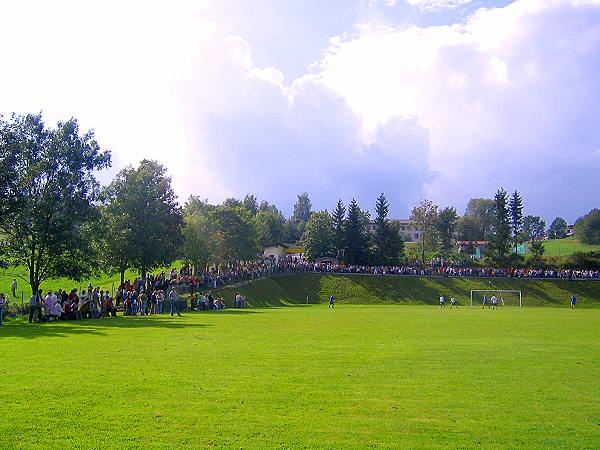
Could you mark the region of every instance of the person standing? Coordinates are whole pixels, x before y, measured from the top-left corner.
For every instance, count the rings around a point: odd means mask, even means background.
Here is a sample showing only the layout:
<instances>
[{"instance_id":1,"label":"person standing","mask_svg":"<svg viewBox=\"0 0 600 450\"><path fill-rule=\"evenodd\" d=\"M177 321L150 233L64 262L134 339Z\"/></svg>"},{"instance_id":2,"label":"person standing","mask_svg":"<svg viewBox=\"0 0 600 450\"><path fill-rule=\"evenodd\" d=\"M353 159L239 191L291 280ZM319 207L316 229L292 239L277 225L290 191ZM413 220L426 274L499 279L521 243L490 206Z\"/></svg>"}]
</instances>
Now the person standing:
<instances>
[{"instance_id":1,"label":"person standing","mask_svg":"<svg viewBox=\"0 0 600 450\"><path fill-rule=\"evenodd\" d=\"M4 293L0 293L0 326L4 325L3 324L3 321L4 311L6 308L8 303L5 297Z\"/></svg>"},{"instance_id":2,"label":"person standing","mask_svg":"<svg viewBox=\"0 0 600 450\"><path fill-rule=\"evenodd\" d=\"M482 309L483 309L487 306L489 309L488 299L487 295L485 295L483 296Z\"/></svg>"},{"instance_id":3,"label":"person standing","mask_svg":"<svg viewBox=\"0 0 600 450\"><path fill-rule=\"evenodd\" d=\"M335 298L333 294L331 294L329 300L329 306L327 307L331 308L334 308L334 304Z\"/></svg>"},{"instance_id":4,"label":"person standing","mask_svg":"<svg viewBox=\"0 0 600 450\"><path fill-rule=\"evenodd\" d=\"M438 307L443 308L445 309L445 298L442 294L439 299L439 304L440 306Z\"/></svg>"},{"instance_id":5,"label":"person standing","mask_svg":"<svg viewBox=\"0 0 600 450\"><path fill-rule=\"evenodd\" d=\"M576 297L573 293L570 298L570 301L571 309L574 309L577 301Z\"/></svg>"},{"instance_id":6,"label":"person standing","mask_svg":"<svg viewBox=\"0 0 600 450\"><path fill-rule=\"evenodd\" d=\"M497 310L497 303L498 301L496 296L494 294L491 298L492 305L492 309L495 310Z\"/></svg>"},{"instance_id":7,"label":"person standing","mask_svg":"<svg viewBox=\"0 0 600 450\"><path fill-rule=\"evenodd\" d=\"M179 309L179 298L176 287L174 285L169 293L170 307L170 312L171 316L173 316L175 311L176 312L178 316L181 316Z\"/></svg>"},{"instance_id":8,"label":"person standing","mask_svg":"<svg viewBox=\"0 0 600 450\"><path fill-rule=\"evenodd\" d=\"M451 297L450 300L450 309L453 309L451 308L456 307L456 309L458 309L458 305L456 299L453 297Z\"/></svg>"},{"instance_id":9,"label":"person standing","mask_svg":"<svg viewBox=\"0 0 600 450\"><path fill-rule=\"evenodd\" d=\"M15 278L13 278L11 286L12 296L15 297L16 297L17 282Z\"/></svg>"},{"instance_id":10,"label":"person standing","mask_svg":"<svg viewBox=\"0 0 600 450\"><path fill-rule=\"evenodd\" d=\"M39 313L41 306L41 300L42 290L40 289L30 297L29 304L29 323L33 323L38 319Z\"/></svg>"}]
</instances>

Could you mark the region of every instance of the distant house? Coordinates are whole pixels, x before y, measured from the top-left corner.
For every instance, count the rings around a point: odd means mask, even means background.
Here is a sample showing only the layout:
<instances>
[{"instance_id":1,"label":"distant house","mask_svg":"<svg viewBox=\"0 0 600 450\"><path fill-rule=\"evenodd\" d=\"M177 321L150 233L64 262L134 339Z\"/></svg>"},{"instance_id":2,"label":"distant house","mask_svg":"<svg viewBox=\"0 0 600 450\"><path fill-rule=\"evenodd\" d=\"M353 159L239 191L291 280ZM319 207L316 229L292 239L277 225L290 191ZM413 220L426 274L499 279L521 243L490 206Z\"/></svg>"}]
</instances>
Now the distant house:
<instances>
[{"instance_id":1,"label":"distant house","mask_svg":"<svg viewBox=\"0 0 600 450\"><path fill-rule=\"evenodd\" d=\"M568 225L566 229L566 236L573 236L575 233L574 225Z\"/></svg>"},{"instance_id":2,"label":"distant house","mask_svg":"<svg viewBox=\"0 0 600 450\"><path fill-rule=\"evenodd\" d=\"M458 253L466 253L472 256L472 258L478 260L483 258L485 253L485 247L488 243L488 241L466 241L457 241Z\"/></svg>"},{"instance_id":3,"label":"distant house","mask_svg":"<svg viewBox=\"0 0 600 450\"><path fill-rule=\"evenodd\" d=\"M298 246L294 244L289 244L280 243L265 247L263 250L263 257L268 258L274 258L276 261L285 257L290 257L293 259L302 259L306 250L302 247Z\"/></svg>"},{"instance_id":4,"label":"distant house","mask_svg":"<svg viewBox=\"0 0 600 450\"><path fill-rule=\"evenodd\" d=\"M418 241L421 237L421 230L417 228L413 225L409 219L391 219L390 222L398 223L399 225L400 233L404 240L404 241L409 242ZM368 229L370 233L374 234L376 230L376 225L375 221L371 220L368 225Z\"/></svg>"}]
</instances>

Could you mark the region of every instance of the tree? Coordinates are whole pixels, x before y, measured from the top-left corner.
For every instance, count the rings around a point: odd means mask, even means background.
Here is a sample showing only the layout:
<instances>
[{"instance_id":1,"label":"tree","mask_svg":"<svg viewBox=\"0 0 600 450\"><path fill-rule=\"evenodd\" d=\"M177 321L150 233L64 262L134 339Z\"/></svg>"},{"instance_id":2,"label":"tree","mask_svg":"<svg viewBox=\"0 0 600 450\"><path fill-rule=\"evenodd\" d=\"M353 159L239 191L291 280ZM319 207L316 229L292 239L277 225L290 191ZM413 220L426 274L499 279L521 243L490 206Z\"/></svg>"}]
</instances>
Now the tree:
<instances>
[{"instance_id":1,"label":"tree","mask_svg":"<svg viewBox=\"0 0 600 450\"><path fill-rule=\"evenodd\" d=\"M515 255L518 251L518 246L522 241L521 237L523 224L523 207L522 198L520 194L515 190L510 199L509 206L513 243L515 251Z\"/></svg>"},{"instance_id":2,"label":"tree","mask_svg":"<svg viewBox=\"0 0 600 450\"><path fill-rule=\"evenodd\" d=\"M99 212L95 207L99 186L95 178L95 172L110 166L110 153L100 149L92 130L81 134L77 120L71 119L66 122L59 122L53 130L45 127L41 114L35 115L30 114L25 116L12 115L9 121L0 120L0 191L2 195L0 214L1 253L10 265L25 265L29 273L28 281L33 292L37 291L44 280L55 277L68 277L78 280L90 274L93 269L94 253L91 224L98 220Z\"/></svg>"},{"instance_id":3,"label":"tree","mask_svg":"<svg viewBox=\"0 0 600 450\"><path fill-rule=\"evenodd\" d=\"M495 219L494 200L482 198L475 198L477 199L472 199L468 202L465 216L473 217L477 223L479 232L477 237L472 240L485 240L489 239L492 233L492 227Z\"/></svg>"},{"instance_id":4,"label":"tree","mask_svg":"<svg viewBox=\"0 0 600 450\"><path fill-rule=\"evenodd\" d=\"M548 239L561 239L567 237L567 227L568 227L567 223L564 219L560 217L556 217L551 224L548 233Z\"/></svg>"},{"instance_id":5,"label":"tree","mask_svg":"<svg viewBox=\"0 0 600 450\"><path fill-rule=\"evenodd\" d=\"M301 242L305 249L307 258L311 261L321 257L331 257L335 256L335 235L331 217L327 211L317 212L313 214L307 223L302 237Z\"/></svg>"},{"instance_id":6,"label":"tree","mask_svg":"<svg viewBox=\"0 0 600 450\"><path fill-rule=\"evenodd\" d=\"M582 243L596 245L600 244L600 209L593 209L586 215L576 221L575 226L575 234Z\"/></svg>"},{"instance_id":7,"label":"tree","mask_svg":"<svg viewBox=\"0 0 600 450\"><path fill-rule=\"evenodd\" d=\"M272 211L260 211L254 216L253 221L256 229L259 245L262 247L282 242L283 238L283 231L285 220L281 213Z\"/></svg>"},{"instance_id":8,"label":"tree","mask_svg":"<svg viewBox=\"0 0 600 450\"><path fill-rule=\"evenodd\" d=\"M127 167L120 171L104 192L106 204L104 211L108 226L106 238L110 244L119 247L115 250L120 252L127 263L138 270L144 278L148 272L162 266L169 264L176 258L181 240L181 231L183 223L182 212L171 185L171 178L167 176L165 167L156 161L142 160L137 168ZM119 271L123 282L125 267L121 266L112 268Z\"/></svg>"},{"instance_id":9,"label":"tree","mask_svg":"<svg viewBox=\"0 0 600 450\"><path fill-rule=\"evenodd\" d=\"M304 233L305 223L300 221L294 221L293 219L289 219L284 223L283 232L283 240L287 243L298 243Z\"/></svg>"},{"instance_id":10,"label":"tree","mask_svg":"<svg viewBox=\"0 0 600 450\"><path fill-rule=\"evenodd\" d=\"M342 200L340 198L337 203L336 207L332 215L332 225L334 230L335 236L335 248L338 253L345 248L345 244L344 223L345 221L346 209Z\"/></svg>"},{"instance_id":11,"label":"tree","mask_svg":"<svg viewBox=\"0 0 600 450\"><path fill-rule=\"evenodd\" d=\"M210 262L217 260L216 231L216 227L214 221L213 214L195 214L189 215L184 213L184 225L182 231L182 243L180 251L183 259L197 270L202 270L206 268Z\"/></svg>"},{"instance_id":12,"label":"tree","mask_svg":"<svg viewBox=\"0 0 600 450\"><path fill-rule=\"evenodd\" d=\"M220 262L227 263L238 261L246 261L255 259L258 253L257 238L256 230L253 224L251 214L242 206L231 206L226 204L218 206L213 214L216 232L215 234L218 251L217 252Z\"/></svg>"},{"instance_id":13,"label":"tree","mask_svg":"<svg viewBox=\"0 0 600 450\"><path fill-rule=\"evenodd\" d=\"M258 211L258 203L256 197L253 195L249 194L247 195L246 195L243 201L243 205L253 217L256 215Z\"/></svg>"},{"instance_id":14,"label":"tree","mask_svg":"<svg viewBox=\"0 0 600 450\"><path fill-rule=\"evenodd\" d=\"M344 259L349 264L365 264L368 258L369 241L368 224L368 213L362 211L356 201L353 198L348 208L348 217L344 223L345 247Z\"/></svg>"},{"instance_id":15,"label":"tree","mask_svg":"<svg viewBox=\"0 0 600 450\"><path fill-rule=\"evenodd\" d=\"M375 221L376 228L375 229L374 242L375 246L373 259L376 264L383 265L391 265L398 264L403 253L404 249L404 244L398 223L391 223L388 218L389 204L383 192L377 199L375 207L376 216Z\"/></svg>"},{"instance_id":16,"label":"tree","mask_svg":"<svg viewBox=\"0 0 600 450\"><path fill-rule=\"evenodd\" d=\"M207 215L215 211L216 207L209 203L208 199L202 200L199 197L191 195L186 202L183 209L184 215L188 216L197 215Z\"/></svg>"},{"instance_id":17,"label":"tree","mask_svg":"<svg viewBox=\"0 0 600 450\"><path fill-rule=\"evenodd\" d=\"M292 217L293 221L300 221L306 223L310 219L312 206L308 193L304 192L298 196L297 200L294 206L294 211Z\"/></svg>"},{"instance_id":18,"label":"tree","mask_svg":"<svg viewBox=\"0 0 600 450\"><path fill-rule=\"evenodd\" d=\"M425 252L428 250L435 250L437 242L437 231L435 226L438 215L438 206L433 204L430 200L425 199L416 207L411 211L410 221L416 229L421 229L420 238L422 262L425 263Z\"/></svg>"},{"instance_id":19,"label":"tree","mask_svg":"<svg viewBox=\"0 0 600 450\"><path fill-rule=\"evenodd\" d=\"M454 246L454 239L458 218L456 209L452 207L447 207L439 212L436 223L436 227L440 240L440 250L446 255L450 254Z\"/></svg>"},{"instance_id":20,"label":"tree","mask_svg":"<svg viewBox=\"0 0 600 450\"><path fill-rule=\"evenodd\" d=\"M490 246L492 259L496 261L496 263L501 264L505 262L507 257L510 252L511 246L510 237L511 239L511 229L509 215L509 211L507 206L508 200L507 192L502 188L496 192L494 200L495 217L492 229L493 233L490 242Z\"/></svg>"},{"instance_id":21,"label":"tree","mask_svg":"<svg viewBox=\"0 0 600 450\"><path fill-rule=\"evenodd\" d=\"M524 217L523 222L523 234L525 238L530 241L529 249L532 255L532 258L536 261L540 261L545 251L542 241L544 237L546 225L545 221L538 216L529 215Z\"/></svg>"},{"instance_id":22,"label":"tree","mask_svg":"<svg viewBox=\"0 0 600 450\"><path fill-rule=\"evenodd\" d=\"M457 236L459 240L466 241L476 241L481 240L480 237L481 236L479 222L473 216L465 215L458 219L456 227Z\"/></svg>"}]
</instances>

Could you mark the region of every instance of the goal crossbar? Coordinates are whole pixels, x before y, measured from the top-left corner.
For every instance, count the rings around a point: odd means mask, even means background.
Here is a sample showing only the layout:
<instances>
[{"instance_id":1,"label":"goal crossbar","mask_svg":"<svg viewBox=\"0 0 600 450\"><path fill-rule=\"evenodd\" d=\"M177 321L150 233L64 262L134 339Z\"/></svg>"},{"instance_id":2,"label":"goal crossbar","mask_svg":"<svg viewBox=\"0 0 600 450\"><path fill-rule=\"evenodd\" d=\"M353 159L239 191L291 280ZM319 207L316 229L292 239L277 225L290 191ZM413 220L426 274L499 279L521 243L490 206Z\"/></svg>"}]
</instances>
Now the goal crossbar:
<instances>
[{"instance_id":1,"label":"goal crossbar","mask_svg":"<svg viewBox=\"0 0 600 450\"><path fill-rule=\"evenodd\" d=\"M487 292L492 293L500 293L502 304L504 304L501 294L504 293L515 293L519 295L519 307L522 307L522 291L518 290L505 290L493 289L490 289L486 290L471 290L470 292L471 302L471 306L473 306L474 294L475 293L483 293Z\"/></svg>"}]
</instances>

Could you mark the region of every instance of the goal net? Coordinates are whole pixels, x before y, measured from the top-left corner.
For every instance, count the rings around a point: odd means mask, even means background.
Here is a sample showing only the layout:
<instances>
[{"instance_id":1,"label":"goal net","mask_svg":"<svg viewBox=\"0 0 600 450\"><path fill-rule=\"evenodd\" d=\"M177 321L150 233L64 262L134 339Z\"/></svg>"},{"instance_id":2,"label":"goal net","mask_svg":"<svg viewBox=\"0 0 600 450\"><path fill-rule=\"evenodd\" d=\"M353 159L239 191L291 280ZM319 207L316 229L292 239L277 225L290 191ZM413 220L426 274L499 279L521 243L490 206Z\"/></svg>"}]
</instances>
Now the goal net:
<instances>
[{"instance_id":1,"label":"goal net","mask_svg":"<svg viewBox=\"0 0 600 450\"><path fill-rule=\"evenodd\" d=\"M487 306L492 307L492 296L497 296L497 306L515 306L522 307L522 292L519 290L470 290L471 306L483 306L483 299L485 295L487 298Z\"/></svg>"}]
</instances>

